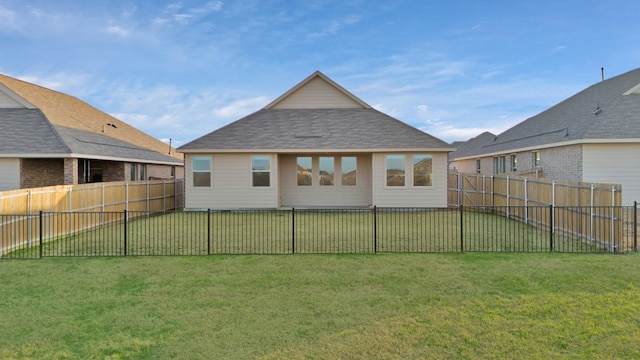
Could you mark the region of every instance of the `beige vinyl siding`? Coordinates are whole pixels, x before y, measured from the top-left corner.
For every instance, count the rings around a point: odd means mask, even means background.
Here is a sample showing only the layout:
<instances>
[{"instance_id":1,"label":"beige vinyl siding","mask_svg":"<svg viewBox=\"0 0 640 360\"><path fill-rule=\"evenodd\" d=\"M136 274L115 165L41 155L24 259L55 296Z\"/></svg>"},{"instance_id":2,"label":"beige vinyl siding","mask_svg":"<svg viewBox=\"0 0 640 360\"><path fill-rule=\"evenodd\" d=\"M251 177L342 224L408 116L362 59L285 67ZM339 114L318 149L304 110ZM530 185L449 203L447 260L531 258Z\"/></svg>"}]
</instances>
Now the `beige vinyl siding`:
<instances>
[{"instance_id":1,"label":"beige vinyl siding","mask_svg":"<svg viewBox=\"0 0 640 360\"><path fill-rule=\"evenodd\" d=\"M331 108L360 108L364 107L342 92L321 78L316 77L298 89L273 107L275 109L308 109Z\"/></svg>"},{"instance_id":2,"label":"beige vinyl siding","mask_svg":"<svg viewBox=\"0 0 640 360\"><path fill-rule=\"evenodd\" d=\"M625 206L633 205L633 201L640 201L640 144L634 143L628 143L624 144L587 144L583 145L583 181L587 182L617 184L622 185L622 204Z\"/></svg>"},{"instance_id":3,"label":"beige vinyl siding","mask_svg":"<svg viewBox=\"0 0 640 360\"><path fill-rule=\"evenodd\" d=\"M252 187L251 158L254 154L185 154L186 177L185 182L186 194L185 205L186 209L207 209L264 208L277 208L277 175L278 167L276 155L266 154L260 155L271 155L271 162L270 187ZM212 162L211 187L193 187L192 174L192 156L212 156Z\"/></svg>"},{"instance_id":4,"label":"beige vinyl siding","mask_svg":"<svg viewBox=\"0 0 640 360\"><path fill-rule=\"evenodd\" d=\"M435 152L430 154L432 155L432 186L426 187L412 187L412 179L409 172L411 156L414 153L404 153L406 162L405 170L406 171L406 182L404 187L386 187L386 170L385 159L387 154L383 153L379 153L373 154L373 204L379 207L447 207L447 170L448 164L447 153L439 153Z\"/></svg>"},{"instance_id":5,"label":"beige vinyl siding","mask_svg":"<svg viewBox=\"0 0 640 360\"><path fill-rule=\"evenodd\" d=\"M286 207L359 207L371 205L371 156L367 154L355 155L329 154L315 155L280 155L280 162L281 206ZM357 175L356 186L342 186L339 162L342 156L357 156ZM335 186L322 186L318 185L319 173L318 160L320 156L333 156L335 160ZM297 186L297 156L309 156L313 158L312 186Z\"/></svg>"},{"instance_id":6,"label":"beige vinyl siding","mask_svg":"<svg viewBox=\"0 0 640 360\"><path fill-rule=\"evenodd\" d=\"M20 160L16 158L0 158L0 191L13 190L20 188Z\"/></svg>"}]
</instances>

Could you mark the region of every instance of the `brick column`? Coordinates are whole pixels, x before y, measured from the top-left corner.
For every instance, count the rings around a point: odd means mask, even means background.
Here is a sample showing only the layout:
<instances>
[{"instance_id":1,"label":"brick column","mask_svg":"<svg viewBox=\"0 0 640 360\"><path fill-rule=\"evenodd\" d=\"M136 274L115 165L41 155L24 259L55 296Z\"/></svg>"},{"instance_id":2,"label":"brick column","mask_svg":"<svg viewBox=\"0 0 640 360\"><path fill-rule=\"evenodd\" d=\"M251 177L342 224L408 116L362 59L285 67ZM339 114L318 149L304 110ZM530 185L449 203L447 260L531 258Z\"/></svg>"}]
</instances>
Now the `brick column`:
<instances>
[{"instance_id":1,"label":"brick column","mask_svg":"<svg viewBox=\"0 0 640 360\"><path fill-rule=\"evenodd\" d=\"M78 158L64 158L64 185L73 184L78 184Z\"/></svg>"}]
</instances>

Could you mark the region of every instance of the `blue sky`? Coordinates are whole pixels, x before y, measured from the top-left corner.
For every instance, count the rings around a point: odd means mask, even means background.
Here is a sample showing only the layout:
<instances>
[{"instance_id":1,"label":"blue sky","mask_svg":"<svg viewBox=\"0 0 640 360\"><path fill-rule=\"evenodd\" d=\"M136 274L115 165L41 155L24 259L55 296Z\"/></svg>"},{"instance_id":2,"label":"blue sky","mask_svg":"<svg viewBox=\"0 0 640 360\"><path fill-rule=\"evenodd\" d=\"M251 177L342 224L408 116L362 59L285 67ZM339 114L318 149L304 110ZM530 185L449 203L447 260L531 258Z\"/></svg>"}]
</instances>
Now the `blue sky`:
<instances>
[{"instance_id":1,"label":"blue sky","mask_svg":"<svg viewBox=\"0 0 640 360\"><path fill-rule=\"evenodd\" d=\"M637 17L640 13L640 1L545 0L529 1L362 1L338 0L278 1L258 0L236 1L102 1L70 0L44 1L0 0L0 72L75 96L153 136L179 146L259 109L318 69L370 105L446 141L465 140L487 130L498 133L601 80L600 67L604 67L606 78L640 67L640 34Z\"/></svg>"}]
</instances>

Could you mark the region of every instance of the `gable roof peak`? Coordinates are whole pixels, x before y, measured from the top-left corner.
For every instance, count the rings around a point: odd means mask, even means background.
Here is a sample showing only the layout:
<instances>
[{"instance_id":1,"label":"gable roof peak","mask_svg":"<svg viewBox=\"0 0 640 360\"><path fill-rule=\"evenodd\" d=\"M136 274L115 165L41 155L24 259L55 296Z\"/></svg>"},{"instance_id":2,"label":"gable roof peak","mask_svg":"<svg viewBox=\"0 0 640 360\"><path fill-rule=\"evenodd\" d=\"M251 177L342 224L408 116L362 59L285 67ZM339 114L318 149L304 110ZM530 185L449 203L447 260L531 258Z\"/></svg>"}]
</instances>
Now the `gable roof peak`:
<instances>
[{"instance_id":1,"label":"gable roof peak","mask_svg":"<svg viewBox=\"0 0 640 360\"><path fill-rule=\"evenodd\" d=\"M340 108L344 107L351 108L357 107L358 108L372 109L372 107L334 81L320 71L318 69L310 75L270 103L266 105L263 109L287 108L289 106L288 101L293 102L296 95L304 96L299 93L304 92L303 88L307 88L314 85L312 84L318 79L326 85L323 90L326 91L331 91L337 96L341 98L349 104L348 106L340 105L340 104L333 106L328 105L320 107ZM313 105L307 108L316 108ZM295 108L301 108L299 104Z\"/></svg>"}]
</instances>

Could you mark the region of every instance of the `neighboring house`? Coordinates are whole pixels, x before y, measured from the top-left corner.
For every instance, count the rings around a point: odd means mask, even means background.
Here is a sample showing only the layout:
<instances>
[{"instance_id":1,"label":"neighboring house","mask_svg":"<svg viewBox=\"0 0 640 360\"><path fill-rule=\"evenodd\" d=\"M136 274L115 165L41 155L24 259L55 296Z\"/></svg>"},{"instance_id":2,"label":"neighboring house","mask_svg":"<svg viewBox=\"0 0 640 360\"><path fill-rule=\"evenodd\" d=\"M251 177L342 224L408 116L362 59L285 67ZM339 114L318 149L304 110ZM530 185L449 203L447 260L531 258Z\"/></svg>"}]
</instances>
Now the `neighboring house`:
<instances>
[{"instance_id":1,"label":"neighboring house","mask_svg":"<svg viewBox=\"0 0 640 360\"><path fill-rule=\"evenodd\" d=\"M186 187L185 208L207 208L354 207L376 206L385 207L447 207L447 154L454 149L446 143L436 138L376 110L319 72L315 72L262 109L178 148L185 156Z\"/></svg>"},{"instance_id":2,"label":"neighboring house","mask_svg":"<svg viewBox=\"0 0 640 360\"><path fill-rule=\"evenodd\" d=\"M455 161L460 172L476 172L476 164L480 159L483 173L519 173L541 171L544 178L572 180L597 183L622 184L623 205L631 205L634 200L640 200L640 75L640 68L593 85L550 108L522 122L486 142L472 153L455 155Z\"/></svg>"},{"instance_id":3,"label":"neighboring house","mask_svg":"<svg viewBox=\"0 0 640 360\"><path fill-rule=\"evenodd\" d=\"M181 178L183 174L183 157L168 145L91 106L75 97L0 74L0 133L2 137L0 144L0 191L16 189L68 184L81 184L90 182Z\"/></svg>"},{"instance_id":4,"label":"neighboring house","mask_svg":"<svg viewBox=\"0 0 640 360\"><path fill-rule=\"evenodd\" d=\"M456 150L450 153L449 154L449 169L454 170L459 170L459 167L456 158L463 158L470 155L477 154L483 145L493 140L496 136L495 134L488 132L483 132L483 133L464 142L458 141L451 144ZM481 173L481 170L491 164L483 166L481 159L476 159L475 169L472 169L467 166L472 162L464 162L466 173Z\"/></svg>"}]
</instances>

